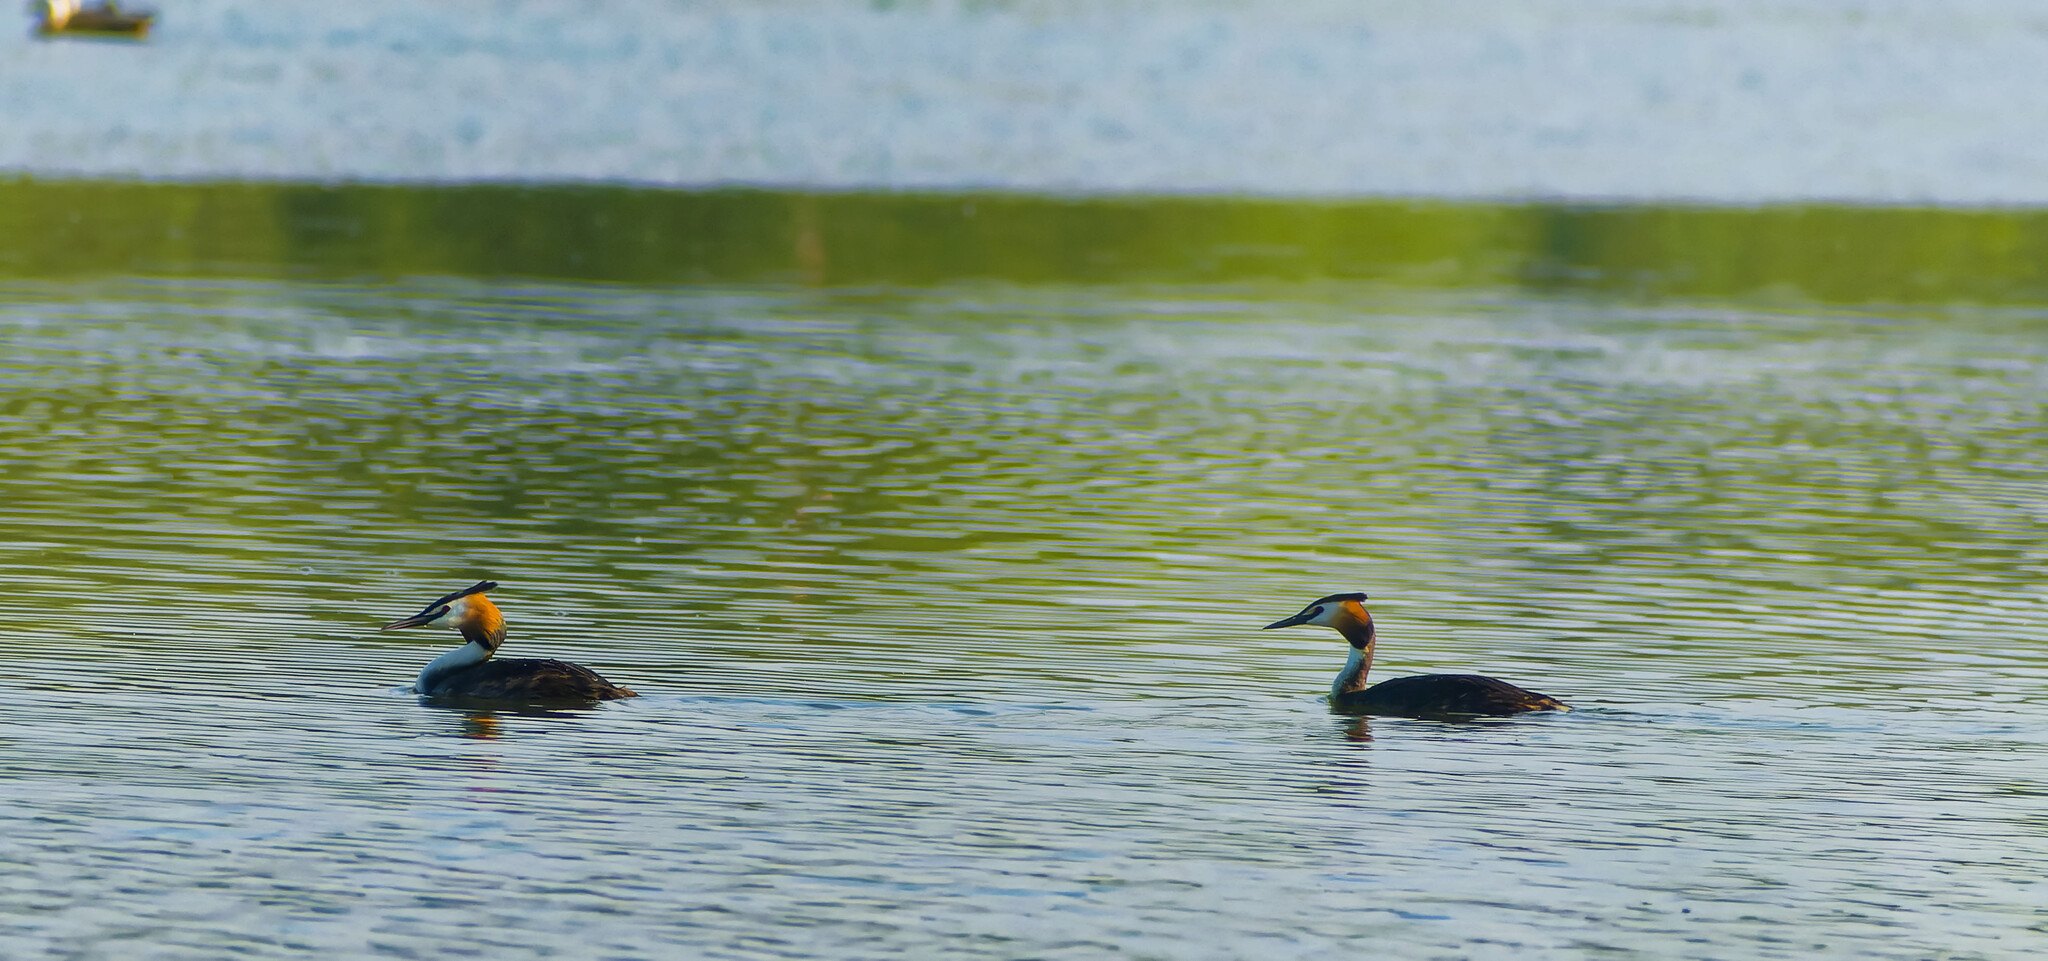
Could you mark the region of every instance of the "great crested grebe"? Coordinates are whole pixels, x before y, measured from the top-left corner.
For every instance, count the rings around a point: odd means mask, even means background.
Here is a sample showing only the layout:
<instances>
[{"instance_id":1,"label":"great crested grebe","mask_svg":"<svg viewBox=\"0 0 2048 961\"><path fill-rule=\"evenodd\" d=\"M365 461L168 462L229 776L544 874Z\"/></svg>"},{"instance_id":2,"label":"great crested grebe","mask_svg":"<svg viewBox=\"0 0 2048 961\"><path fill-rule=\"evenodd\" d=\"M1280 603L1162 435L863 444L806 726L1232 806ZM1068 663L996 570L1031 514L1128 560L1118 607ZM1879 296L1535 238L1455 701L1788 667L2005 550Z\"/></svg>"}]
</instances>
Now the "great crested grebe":
<instances>
[{"instance_id":1,"label":"great crested grebe","mask_svg":"<svg viewBox=\"0 0 2048 961\"><path fill-rule=\"evenodd\" d=\"M613 684L598 674L580 665L553 659L491 659L505 637L504 618L483 592L497 588L497 582L484 581L434 600L419 613L384 625L383 631L422 626L441 626L460 632L467 642L460 648L437 657L420 672L414 689L423 696L468 699L539 701L594 701L636 697L634 691Z\"/></svg>"},{"instance_id":2,"label":"great crested grebe","mask_svg":"<svg viewBox=\"0 0 2048 961\"><path fill-rule=\"evenodd\" d=\"M1335 709L1348 713L1434 718L1474 715L1509 715L1533 711L1571 709L1560 701L1493 678L1477 675L1426 675L1396 678L1366 688L1365 682L1374 652L1376 633L1372 617L1360 602L1369 595L1356 592L1329 595L1310 603L1299 613L1266 626L1267 630L1305 624L1330 627L1342 634L1352 647L1346 666L1332 685L1330 700Z\"/></svg>"}]
</instances>

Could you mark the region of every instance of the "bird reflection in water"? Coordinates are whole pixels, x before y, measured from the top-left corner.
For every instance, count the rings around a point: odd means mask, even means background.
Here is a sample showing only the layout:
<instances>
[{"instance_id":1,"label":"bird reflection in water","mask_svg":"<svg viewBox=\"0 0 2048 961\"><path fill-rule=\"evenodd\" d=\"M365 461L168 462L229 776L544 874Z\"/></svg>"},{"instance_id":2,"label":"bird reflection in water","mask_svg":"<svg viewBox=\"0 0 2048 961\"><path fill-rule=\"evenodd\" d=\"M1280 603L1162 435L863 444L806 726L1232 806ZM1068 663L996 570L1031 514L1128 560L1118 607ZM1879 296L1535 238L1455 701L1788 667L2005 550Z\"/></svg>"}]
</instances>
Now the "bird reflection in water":
<instances>
[{"instance_id":1,"label":"bird reflection in water","mask_svg":"<svg viewBox=\"0 0 2048 961\"><path fill-rule=\"evenodd\" d=\"M492 711L478 711L476 712L463 712L460 729L460 736L467 739L490 740L499 738L502 732L500 722L496 713Z\"/></svg>"},{"instance_id":2,"label":"bird reflection in water","mask_svg":"<svg viewBox=\"0 0 2048 961\"><path fill-rule=\"evenodd\" d=\"M437 699L426 704L430 709L447 713L457 720L456 734L466 739L495 740L510 736L509 722L516 717L559 721L581 715L585 710L548 705L508 706L501 702L482 699Z\"/></svg>"}]
</instances>

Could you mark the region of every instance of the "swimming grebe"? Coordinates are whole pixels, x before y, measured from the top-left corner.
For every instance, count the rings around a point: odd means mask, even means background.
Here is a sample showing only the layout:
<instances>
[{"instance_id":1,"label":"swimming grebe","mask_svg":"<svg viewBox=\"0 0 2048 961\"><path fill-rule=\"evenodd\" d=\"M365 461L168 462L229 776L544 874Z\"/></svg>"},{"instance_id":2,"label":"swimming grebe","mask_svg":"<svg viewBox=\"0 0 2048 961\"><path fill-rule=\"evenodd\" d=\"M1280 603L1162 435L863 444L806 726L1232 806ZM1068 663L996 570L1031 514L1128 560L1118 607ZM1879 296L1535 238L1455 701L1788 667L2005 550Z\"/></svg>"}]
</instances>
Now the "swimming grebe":
<instances>
[{"instance_id":1,"label":"swimming grebe","mask_svg":"<svg viewBox=\"0 0 2048 961\"><path fill-rule=\"evenodd\" d=\"M441 626L460 632L467 641L462 647L434 659L419 674L414 690L429 697L527 701L608 700L638 696L634 691L613 684L591 670L572 663L550 659L490 659L504 639L504 618L483 592L497 588L496 582L484 581L430 602L420 613L385 625L383 631L422 626Z\"/></svg>"},{"instance_id":2,"label":"swimming grebe","mask_svg":"<svg viewBox=\"0 0 2048 961\"><path fill-rule=\"evenodd\" d=\"M1397 678L1366 688L1365 681L1374 652L1376 633L1372 617L1360 602L1369 595L1360 592L1329 595L1310 603L1300 613L1266 626L1267 630L1303 624L1332 627L1352 645L1349 659L1332 686L1330 700L1335 709L1348 713L1434 718L1474 715L1509 715L1532 711L1571 709L1560 701L1493 678L1477 675L1426 675Z\"/></svg>"}]
</instances>

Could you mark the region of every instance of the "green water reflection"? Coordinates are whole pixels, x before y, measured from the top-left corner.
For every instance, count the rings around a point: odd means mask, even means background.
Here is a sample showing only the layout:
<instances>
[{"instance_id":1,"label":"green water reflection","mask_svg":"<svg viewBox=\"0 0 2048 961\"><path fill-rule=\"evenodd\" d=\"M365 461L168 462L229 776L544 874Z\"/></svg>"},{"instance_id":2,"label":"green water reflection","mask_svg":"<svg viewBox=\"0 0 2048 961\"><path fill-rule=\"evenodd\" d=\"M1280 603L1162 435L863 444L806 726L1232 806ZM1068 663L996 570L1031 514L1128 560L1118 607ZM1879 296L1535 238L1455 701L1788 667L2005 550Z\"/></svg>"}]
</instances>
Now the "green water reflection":
<instances>
[{"instance_id":1,"label":"green water reflection","mask_svg":"<svg viewBox=\"0 0 2048 961\"><path fill-rule=\"evenodd\" d=\"M1055 686L1084 675L1045 653L1186 634L1185 617L1213 618L1221 663L1164 685L1258 677L1252 689L1316 691L1335 656L1297 640L1241 635L1336 581L1398 598L1399 658L1464 660L1473 638L1495 638L1531 660L1503 664L1535 679L1577 670L1677 670L1728 695L1859 699L1894 676L1876 650L2034 656L2003 614L1932 610L2008 597L2040 566L2041 320L2021 311L1958 312L1944 319L1607 307L1326 287L1304 300L1224 291L979 285L891 291L420 282L400 284L115 280L18 283L1 315L0 534L17 547L0 573L47 592L17 615L60 638L89 623L124 636L103 595L165 597L203 567L259 608L273 587L311 598L332 630L405 612L360 606L365 595L411 599L426 585L493 577L541 595L632 589L662 608L579 635L698 684L702 663L670 664L641 638L695 636L705 624L754 626L697 637L688 648L759 660L762 623L804 635L819 597L846 643L799 675L716 678L714 688L948 689L972 683L981 656ZM1008 627L960 646L951 623L961 590ZM1923 609L1912 631L1892 626L1906 596ZM403 679L418 657L399 652L377 672ZM1862 653L1821 670L1807 654ZM914 663L928 643L948 650L938 664Z\"/></svg>"},{"instance_id":2,"label":"green water reflection","mask_svg":"<svg viewBox=\"0 0 2048 961\"><path fill-rule=\"evenodd\" d=\"M814 194L739 189L682 191L621 186L201 184L155 184L0 180L0 276L178 275L401 277L425 275L522 276L643 284L684 282L927 285L975 278L1030 283L1195 283L1341 280L1435 287L1491 287L1712 300L1834 303L2037 302L2048 298L2048 210L1801 206L1750 208L1191 198L1067 198L990 194Z\"/></svg>"}]
</instances>

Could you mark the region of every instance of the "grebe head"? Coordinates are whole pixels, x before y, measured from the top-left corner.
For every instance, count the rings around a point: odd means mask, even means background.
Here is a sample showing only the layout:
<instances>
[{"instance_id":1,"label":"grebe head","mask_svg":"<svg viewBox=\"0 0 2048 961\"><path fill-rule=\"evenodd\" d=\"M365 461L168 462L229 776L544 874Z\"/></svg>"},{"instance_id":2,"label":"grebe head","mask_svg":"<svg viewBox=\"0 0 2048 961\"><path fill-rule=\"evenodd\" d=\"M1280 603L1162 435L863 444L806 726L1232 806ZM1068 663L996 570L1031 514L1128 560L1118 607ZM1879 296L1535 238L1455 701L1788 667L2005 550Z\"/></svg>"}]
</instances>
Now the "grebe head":
<instances>
[{"instance_id":1,"label":"grebe head","mask_svg":"<svg viewBox=\"0 0 2048 961\"><path fill-rule=\"evenodd\" d=\"M1330 627L1339 631L1357 647L1371 640L1371 616L1360 602L1369 596L1363 592L1351 592L1330 595L1309 603L1301 612L1268 625L1264 629L1268 630L1305 624Z\"/></svg>"},{"instance_id":2,"label":"grebe head","mask_svg":"<svg viewBox=\"0 0 2048 961\"><path fill-rule=\"evenodd\" d=\"M483 581L468 588L448 594L426 605L420 613L391 622L379 630L386 631L422 626L441 627L459 632L468 640L494 650L502 641L504 634L504 621L500 612L483 593L497 587L497 582Z\"/></svg>"}]
</instances>

